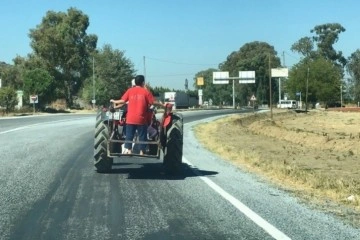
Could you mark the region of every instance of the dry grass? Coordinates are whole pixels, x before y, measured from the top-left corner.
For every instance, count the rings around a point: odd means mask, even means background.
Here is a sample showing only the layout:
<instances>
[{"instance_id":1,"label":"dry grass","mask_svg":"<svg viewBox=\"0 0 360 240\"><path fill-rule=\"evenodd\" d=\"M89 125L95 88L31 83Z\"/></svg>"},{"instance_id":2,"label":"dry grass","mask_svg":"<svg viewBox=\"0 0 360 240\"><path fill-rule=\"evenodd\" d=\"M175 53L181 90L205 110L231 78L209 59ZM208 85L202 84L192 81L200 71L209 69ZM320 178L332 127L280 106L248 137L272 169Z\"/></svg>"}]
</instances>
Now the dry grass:
<instances>
[{"instance_id":1,"label":"dry grass","mask_svg":"<svg viewBox=\"0 0 360 240\"><path fill-rule=\"evenodd\" d=\"M205 147L214 151L225 159L232 162L242 168L260 175L268 179L279 186L294 193L303 199L315 204L323 209L340 215L360 227L360 112L345 112L323 111L311 111L307 114L288 111L275 111L271 120L268 113L239 115L228 117L209 123L199 125L194 129L199 140Z\"/></svg>"}]
</instances>

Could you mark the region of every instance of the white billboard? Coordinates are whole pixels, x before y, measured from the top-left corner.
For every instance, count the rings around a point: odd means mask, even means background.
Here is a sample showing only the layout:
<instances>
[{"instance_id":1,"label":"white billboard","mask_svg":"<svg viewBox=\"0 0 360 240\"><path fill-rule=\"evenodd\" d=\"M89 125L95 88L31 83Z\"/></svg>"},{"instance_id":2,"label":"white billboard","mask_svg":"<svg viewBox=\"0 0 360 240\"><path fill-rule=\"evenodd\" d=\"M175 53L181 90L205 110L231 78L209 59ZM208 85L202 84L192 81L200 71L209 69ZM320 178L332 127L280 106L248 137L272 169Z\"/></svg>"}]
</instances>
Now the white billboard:
<instances>
[{"instance_id":1,"label":"white billboard","mask_svg":"<svg viewBox=\"0 0 360 240\"><path fill-rule=\"evenodd\" d=\"M271 77L288 77L288 68L272 68L271 71Z\"/></svg>"},{"instance_id":2,"label":"white billboard","mask_svg":"<svg viewBox=\"0 0 360 240\"><path fill-rule=\"evenodd\" d=\"M255 71L239 71L239 82L240 84L251 83L255 83Z\"/></svg>"},{"instance_id":3,"label":"white billboard","mask_svg":"<svg viewBox=\"0 0 360 240\"><path fill-rule=\"evenodd\" d=\"M229 72L213 72L213 84L228 84L229 82Z\"/></svg>"}]
</instances>

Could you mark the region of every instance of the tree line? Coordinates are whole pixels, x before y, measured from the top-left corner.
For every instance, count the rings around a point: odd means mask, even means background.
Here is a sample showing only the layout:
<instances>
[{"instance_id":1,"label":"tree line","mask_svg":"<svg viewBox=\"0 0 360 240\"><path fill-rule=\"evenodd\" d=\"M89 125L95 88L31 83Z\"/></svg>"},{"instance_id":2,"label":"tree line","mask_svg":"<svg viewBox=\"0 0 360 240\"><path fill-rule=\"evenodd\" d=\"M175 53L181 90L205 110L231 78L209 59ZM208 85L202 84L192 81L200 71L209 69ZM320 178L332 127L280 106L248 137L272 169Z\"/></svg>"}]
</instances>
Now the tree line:
<instances>
[{"instance_id":1,"label":"tree line","mask_svg":"<svg viewBox=\"0 0 360 240\"><path fill-rule=\"evenodd\" d=\"M326 105L333 102L339 102L342 94L345 102L352 103L358 103L360 100L360 50L358 49L347 58L344 57L341 51L336 51L333 46L339 39L339 35L346 29L338 23L328 23L316 26L310 30L311 36L307 36L300 39L292 45L291 50L301 56L301 60L289 69L289 74L288 79L283 79L280 90L282 94L283 99L285 94L289 99L295 99L299 100L299 92L304 97L307 92L309 103L313 104L320 102ZM195 89L202 89L205 99L211 99L215 104L228 103L232 101L232 85L216 85L212 84L212 73L215 71L228 71L230 76L238 76L238 71L255 71L256 75L256 79L255 84L240 84L235 82L236 102L242 105L246 105L249 101L251 96L255 95L259 103L264 104L269 104L270 96L270 87L272 94L272 102L277 102L279 91L278 80L269 81L270 69L273 68L283 67L274 47L265 42L254 41L243 45L239 50L231 53L224 62L220 63L218 69L207 69L198 72L195 77L203 77L205 84L198 87L194 81Z\"/></svg>"},{"instance_id":2,"label":"tree line","mask_svg":"<svg viewBox=\"0 0 360 240\"><path fill-rule=\"evenodd\" d=\"M4 107L7 112L13 110L17 103L16 96L16 90L23 90L25 104L29 102L29 95L38 95L40 108L58 99L65 99L68 108L76 107L74 100L81 99L90 105L95 96L97 106L107 104L109 99L121 96L131 84L131 79L137 74L134 65L122 50L114 49L109 43L99 48L97 45L98 35L86 33L90 22L89 17L81 11L75 8L70 8L65 12L48 11L39 25L29 31L30 45L33 51L26 56L16 56L13 60L13 65L0 63L0 76L2 83L0 90L0 106ZM340 33L346 31L339 23L317 25L309 32L314 35L302 38L292 45L291 50L302 55L302 59L290 69L288 79L284 82L282 91L288 94L289 98L296 98L295 93L309 91L309 102L323 101L327 102L339 99L340 91L340 86L346 91L345 100L356 102L360 101L360 49L347 58L343 56L341 51L335 51L334 44L338 41ZM239 71L256 71L256 84L235 84L236 103L244 105L249 101L249 97L254 94L261 103L268 104L270 99L269 91L271 87L275 101L278 91L277 81L273 81L269 85L269 68L281 67L281 62L274 47L265 42L254 41L243 45L240 49L229 54L224 62L219 63L218 69L207 69L199 71L194 77L194 85L196 90L189 93L194 96L200 87L196 85L196 77L203 77L205 84L201 86L205 100L210 98L215 105L232 101L232 85L212 85L212 72L217 71L229 71L231 76L236 76ZM166 88L149 86L155 96L167 91L174 91ZM344 80L345 72L351 77Z\"/></svg>"}]
</instances>

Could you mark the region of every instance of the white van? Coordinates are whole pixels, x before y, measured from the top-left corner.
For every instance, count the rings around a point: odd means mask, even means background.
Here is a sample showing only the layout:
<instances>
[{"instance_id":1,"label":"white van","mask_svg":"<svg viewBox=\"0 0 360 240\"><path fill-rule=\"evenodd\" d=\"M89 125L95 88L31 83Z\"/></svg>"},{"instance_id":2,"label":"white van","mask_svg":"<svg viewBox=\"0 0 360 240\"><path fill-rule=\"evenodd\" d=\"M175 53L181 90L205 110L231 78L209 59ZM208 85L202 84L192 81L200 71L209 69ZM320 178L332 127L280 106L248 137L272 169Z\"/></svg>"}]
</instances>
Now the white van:
<instances>
[{"instance_id":1,"label":"white van","mask_svg":"<svg viewBox=\"0 0 360 240\"><path fill-rule=\"evenodd\" d=\"M295 100L280 100L280 103L278 103L277 108L281 108L296 109L297 107L297 101Z\"/></svg>"}]
</instances>

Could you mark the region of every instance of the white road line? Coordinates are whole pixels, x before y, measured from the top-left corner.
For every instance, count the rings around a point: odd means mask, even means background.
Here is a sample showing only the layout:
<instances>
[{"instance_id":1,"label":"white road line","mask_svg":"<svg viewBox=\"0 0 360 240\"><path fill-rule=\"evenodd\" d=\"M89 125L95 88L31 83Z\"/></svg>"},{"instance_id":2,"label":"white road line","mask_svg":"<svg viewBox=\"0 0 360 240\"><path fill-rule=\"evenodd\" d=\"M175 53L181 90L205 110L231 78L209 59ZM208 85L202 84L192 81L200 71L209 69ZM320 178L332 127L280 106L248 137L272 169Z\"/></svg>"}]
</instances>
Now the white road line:
<instances>
[{"instance_id":1,"label":"white road line","mask_svg":"<svg viewBox=\"0 0 360 240\"><path fill-rule=\"evenodd\" d=\"M236 208L255 223L256 224L263 229L270 235L276 239L283 240L288 240L292 239L290 238L282 232L272 225L241 202L223 189L211 180L208 178L203 176L200 172L193 168L191 168L193 172L197 175L210 187L216 192L222 196L223 198L229 202ZM189 166L193 166L184 156L183 158L183 162L187 163Z\"/></svg>"},{"instance_id":2,"label":"white road line","mask_svg":"<svg viewBox=\"0 0 360 240\"><path fill-rule=\"evenodd\" d=\"M11 132L17 131L28 128L35 125L37 125L39 124L34 124L34 125L30 125L16 128L9 130L1 132L0 131L0 135L3 134L5 134Z\"/></svg>"},{"instance_id":3,"label":"white road line","mask_svg":"<svg viewBox=\"0 0 360 240\"><path fill-rule=\"evenodd\" d=\"M16 131L22 130L28 128L34 127L35 126L47 124L54 123L65 122L67 121L80 120L85 118L73 118L75 119L70 119L54 121L38 123L24 126L20 127L5 131L1 132L0 131L0 135Z\"/></svg>"}]
</instances>

